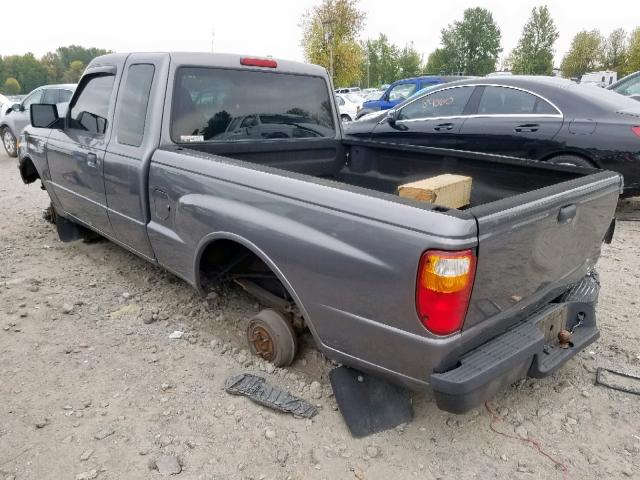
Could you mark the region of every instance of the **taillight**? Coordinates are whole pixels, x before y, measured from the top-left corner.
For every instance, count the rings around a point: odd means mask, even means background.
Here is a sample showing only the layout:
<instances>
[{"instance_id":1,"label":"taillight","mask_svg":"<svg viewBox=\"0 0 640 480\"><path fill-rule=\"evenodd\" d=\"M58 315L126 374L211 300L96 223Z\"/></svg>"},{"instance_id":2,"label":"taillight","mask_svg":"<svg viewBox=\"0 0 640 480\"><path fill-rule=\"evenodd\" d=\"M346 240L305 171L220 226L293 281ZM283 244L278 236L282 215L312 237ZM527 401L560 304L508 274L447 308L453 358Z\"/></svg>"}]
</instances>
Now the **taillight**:
<instances>
[{"instance_id":1,"label":"taillight","mask_svg":"<svg viewBox=\"0 0 640 480\"><path fill-rule=\"evenodd\" d=\"M252 66L270 68L277 68L277 62L272 59L268 59L254 58L244 57L246 58L241 58L240 63L245 66Z\"/></svg>"},{"instance_id":2,"label":"taillight","mask_svg":"<svg viewBox=\"0 0 640 480\"><path fill-rule=\"evenodd\" d=\"M634 126L633 125L632 130L636 135L636 136L640 137L640 126Z\"/></svg>"},{"instance_id":3,"label":"taillight","mask_svg":"<svg viewBox=\"0 0 640 480\"><path fill-rule=\"evenodd\" d=\"M476 258L471 250L455 251L447 251L429 250L422 255L419 266L416 289L416 307L418 315L423 325L431 332L438 335L448 335L461 329L467 310L473 285L476 267Z\"/></svg>"}]
</instances>

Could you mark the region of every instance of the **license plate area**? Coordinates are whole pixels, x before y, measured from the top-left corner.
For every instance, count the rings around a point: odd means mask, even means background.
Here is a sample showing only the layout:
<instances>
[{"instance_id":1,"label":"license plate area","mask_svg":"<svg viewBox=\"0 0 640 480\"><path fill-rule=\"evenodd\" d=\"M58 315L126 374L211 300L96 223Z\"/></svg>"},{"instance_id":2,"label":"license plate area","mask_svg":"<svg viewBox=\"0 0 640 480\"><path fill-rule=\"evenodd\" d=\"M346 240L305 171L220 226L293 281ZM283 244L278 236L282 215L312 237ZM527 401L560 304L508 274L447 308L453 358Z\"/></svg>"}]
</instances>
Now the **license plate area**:
<instances>
[{"instance_id":1,"label":"license plate area","mask_svg":"<svg viewBox=\"0 0 640 480\"><path fill-rule=\"evenodd\" d=\"M545 344L550 345L555 345L559 344L558 335L559 331L567 329L567 311L566 306L563 305L551 311L537 323L538 328L540 329L544 336Z\"/></svg>"}]
</instances>

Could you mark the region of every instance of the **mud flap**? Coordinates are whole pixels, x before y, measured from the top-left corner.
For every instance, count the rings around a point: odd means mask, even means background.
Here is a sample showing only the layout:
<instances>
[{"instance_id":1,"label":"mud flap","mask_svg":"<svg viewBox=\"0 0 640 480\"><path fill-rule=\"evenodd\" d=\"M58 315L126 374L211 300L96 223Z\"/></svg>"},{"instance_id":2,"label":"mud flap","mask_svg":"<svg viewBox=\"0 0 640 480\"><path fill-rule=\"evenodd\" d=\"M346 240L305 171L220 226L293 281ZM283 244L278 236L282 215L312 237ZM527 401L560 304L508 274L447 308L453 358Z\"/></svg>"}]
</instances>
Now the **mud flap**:
<instances>
[{"instance_id":1,"label":"mud flap","mask_svg":"<svg viewBox=\"0 0 640 480\"><path fill-rule=\"evenodd\" d=\"M56 214L55 217L55 223L57 231L59 237L62 242L69 242L77 240L84 238L83 235L82 227L75 223L68 220L61 216Z\"/></svg>"},{"instance_id":2,"label":"mud flap","mask_svg":"<svg viewBox=\"0 0 640 480\"><path fill-rule=\"evenodd\" d=\"M332 370L329 374L330 380L338 406L352 435L357 438L393 428L401 424L409 422L413 419L413 411L411 397L407 390L383 380L347 367L342 366Z\"/></svg>"}]
</instances>

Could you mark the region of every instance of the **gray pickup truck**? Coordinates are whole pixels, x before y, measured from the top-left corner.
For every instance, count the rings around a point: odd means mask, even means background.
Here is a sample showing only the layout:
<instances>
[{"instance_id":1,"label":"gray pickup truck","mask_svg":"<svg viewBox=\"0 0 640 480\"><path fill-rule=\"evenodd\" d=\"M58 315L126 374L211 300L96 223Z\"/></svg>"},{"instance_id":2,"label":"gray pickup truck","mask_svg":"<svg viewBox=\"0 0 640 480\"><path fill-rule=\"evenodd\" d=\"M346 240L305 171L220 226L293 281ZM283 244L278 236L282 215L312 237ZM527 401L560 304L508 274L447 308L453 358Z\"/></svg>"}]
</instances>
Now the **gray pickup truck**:
<instances>
[{"instance_id":1,"label":"gray pickup truck","mask_svg":"<svg viewBox=\"0 0 640 480\"><path fill-rule=\"evenodd\" d=\"M219 282L235 281L267 307L249 322L248 338L252 352L283 366L292 361L296 348L296 331L308 327L319 348L329 359L414 390L432 389L440 409L463 413L521 376L545 377L598 337L594 308L600 287L594 269L603 242L611 239L622 178L616 173L450 150L343 139L336 103L326 71L322 67L286 61L219 54L171 53L103 55L90 63L74 94L65 117L59 118L55 105L31 105L31 124L20 138L19 169L26 184L39 179L51 198L54 220L62 240L73 240L93 231L177 275L203 294ZM398 185L443 173L463 174L473 178L470 206L458 210L396 196Z\"/></svg>"}]
</instances>

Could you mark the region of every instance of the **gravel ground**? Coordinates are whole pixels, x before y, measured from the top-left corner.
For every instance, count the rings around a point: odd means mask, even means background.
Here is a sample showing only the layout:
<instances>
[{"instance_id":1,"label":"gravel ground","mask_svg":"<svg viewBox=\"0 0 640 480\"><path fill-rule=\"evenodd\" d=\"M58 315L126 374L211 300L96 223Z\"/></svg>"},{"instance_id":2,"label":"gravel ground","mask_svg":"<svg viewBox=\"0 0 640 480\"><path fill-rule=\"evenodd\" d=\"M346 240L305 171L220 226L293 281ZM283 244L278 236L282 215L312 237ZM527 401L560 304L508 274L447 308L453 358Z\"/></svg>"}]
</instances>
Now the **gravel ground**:
<instances>
[{"instance_id":1,"label":"gravel ground","mask_svg":"<svg viewBox=\"0 0 640 480\"><path fill-rule=\"evenodd\" d=\"M523 478L640 478L640 397L593 385L597 366L640 370L638 309L640 277L640 222L619 222L613 244L605 247L599 265L603 287L598 310L602 338L551 377L541 380L523 379L490 401L498 416L492 425L497 431L533 439L546 454L567 467L566 473L529 443L497 434L490 427L492 417L484 407L458 417L439 411L430 395L414 396L415 418L413 423L363 439L351 438L336 407L326 376L331 366L307 340L293 367L283 370L255 360L245 350L244 330L248 317L259 310L257 303L236 288L224 288L204 299L183 282L106 241L62 244L40 213L49 201L38 185L23 186L13 160L0 155L0 198L4 212L0 217L0 479L118 479L161 478L172 471L177 479L276 479ZM228 396L221 388L229 375L244 371L257 373L318 405L320 413L312 420L302 420L257 406L245 398ZM620 207L623 218L640 218L640 202L626 202ZM182 339L168 338L176 329L185 332Z\"/></svg>"}]
</instances>

